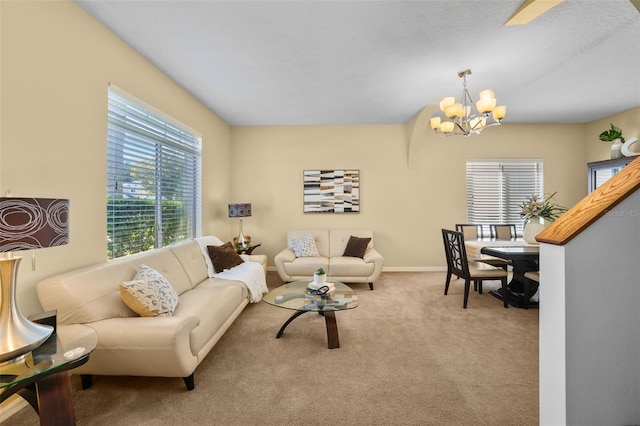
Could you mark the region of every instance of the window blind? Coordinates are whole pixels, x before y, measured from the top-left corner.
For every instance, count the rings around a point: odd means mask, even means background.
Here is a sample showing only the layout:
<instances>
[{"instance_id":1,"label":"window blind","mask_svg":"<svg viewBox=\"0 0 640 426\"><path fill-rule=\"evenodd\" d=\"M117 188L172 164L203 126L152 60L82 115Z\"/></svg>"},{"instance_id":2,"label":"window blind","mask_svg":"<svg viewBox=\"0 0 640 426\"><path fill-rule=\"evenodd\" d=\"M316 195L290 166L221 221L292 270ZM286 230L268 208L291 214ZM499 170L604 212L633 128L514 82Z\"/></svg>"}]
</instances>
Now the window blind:
<instances>
[{"instance_id":1,"label":"window blind","mask_svg":"<svg viewBox=\"0 0 640 426\"><path fill-rule=\"evenodd\" d=\"M200 227L201 185L201 141L200 136L174 120L155 110L115 86L110 86L108 98L107 189L107 231L108 257L111 259L167 245L197 235Z\"/></svg>"},{"instance_id":2,"label":"window blind","mask_svg":"<svg viewBox=\"0 0 640 426\"><path fill-rule=\"evenodd\" d=\"M515 224L518 235L522 235L524 222L520 215L520 206L525 199L535 194L542 198L543 192L543 162L539 159L521 159L517 160L467 160L466 169L467 197L467 222L482 224L488 227L489 224ZM489 229L484 229L485 236L489 234Z\"/></svg>"}]
</instances>

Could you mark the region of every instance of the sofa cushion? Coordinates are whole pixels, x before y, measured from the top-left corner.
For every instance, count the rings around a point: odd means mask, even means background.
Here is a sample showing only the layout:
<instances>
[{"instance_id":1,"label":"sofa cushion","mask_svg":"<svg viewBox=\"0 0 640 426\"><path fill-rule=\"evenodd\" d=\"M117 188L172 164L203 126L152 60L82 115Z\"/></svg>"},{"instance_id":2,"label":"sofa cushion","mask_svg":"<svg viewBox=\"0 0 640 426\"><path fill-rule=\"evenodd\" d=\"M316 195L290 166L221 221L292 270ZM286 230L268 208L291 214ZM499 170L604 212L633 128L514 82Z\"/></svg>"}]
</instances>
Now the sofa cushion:
<instances>
[{"instance_id":1,"label":"sofa cushion","mask_svg":"<svg viewBox=\"0 0 640 426\"><path fill-rule=\"evenodd\" d=\"M363 238L352 236L350 238L345 249L343 256L350 257L354 257L363 258L368 245L371 240L369 237Z\"/></svg>"},{"instance_id":2,"label":"sofa cushion","mask_svg":"<svg viewBox=\"0 0 640 426\"><path fill-rule=\"evenodd\" d=\"M285 263L284 267L288 275L293 276L306 276L313 277L314 273L317 269L322 267L327 272L329 265L329 259L321 256L315 257L305 257L297 258L292 262Z\"/></svg>"},{"instance_id":3,"label":"sofa cushion","mask_svg":"<svg viewBox=\"0 0 640 426\"><path fill-rule=\"evenodd\" d=\"M292 238L291 243L291 248L296 256L297 257L315 257L319 256L314 237L311 233L302 238Z\"/></svg>"},{"instance_id":4,"label":"sofa cushion","mask_svg":"<svg viewBox=\"0 0 640 426\"><path fill-rule=\"evenodd\" d=\"M173 313L178 303L178 294L164 276L157 271L145 265L141 265L140 269L132 281L126 281L120 284L119 288L122 299L128 307L141 316L147 317L164 316L171 316Z\"/></svg>"},{"instance_id":5,"label":"sofa cushion","mask_svg":"<svg viewBox=\"0 0 640 426\"><path fill-rule=\"evenodd\" d=\"M218 273L228 269L230 269L243 263L243 259L238 255L231 242L230 241L220 246L207 246L208 252L212 262L215 272Z\"/></svg>"},{"instance_id":6,"label":"sofa cushion","mask_svg":"<svg viewBox=\"0 0 640 426\"><path fill-rule=\"evenodd\" d=\"M179 243L170 246L171 251L182 266L189 279L192 288L208 278L208 266L206 260L210 261L208 253L205 246L205 252L203 253L198 243L193 240L186 240L186 241Z\"/></svg>"},{"instance_id":7,"label":"sofa cushion","mask_svg":"<svg viewBox=\"0 0 640 426\"><path fill-rule=\"evenodd\" d=\"M192 331L190 342L192 354L198 354L211 338L229 318L238 307L247 302L248 293L245 285L240 282L213 278L205 281L192 290L181 295L179 304L173 316L180 317L189 316L199 318L199 325Z\"/></svg>"},{"instance_id":8,"label":"sofa cushion","mask_svg":"<svg viewBox=\"0 0 640 426\"><path fill-rule=\"evenodd\" d=\"M365 262L361 259L356 257L334 257L330 259L329 274L332 277L356 277L370 277L374 270L374 264Z\"/></svg>"}]
</instances>

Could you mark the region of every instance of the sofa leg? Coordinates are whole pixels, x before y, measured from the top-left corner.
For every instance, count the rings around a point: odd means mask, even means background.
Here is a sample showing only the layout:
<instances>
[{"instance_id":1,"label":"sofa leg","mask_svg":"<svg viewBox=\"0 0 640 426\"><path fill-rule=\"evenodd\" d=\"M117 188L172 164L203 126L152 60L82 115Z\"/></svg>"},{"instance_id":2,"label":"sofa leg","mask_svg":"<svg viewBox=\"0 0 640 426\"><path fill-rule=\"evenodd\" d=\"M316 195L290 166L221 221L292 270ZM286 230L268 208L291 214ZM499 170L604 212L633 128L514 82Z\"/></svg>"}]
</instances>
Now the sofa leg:
<instances>
[{"instance_id":1,"label":"sofa leg","mask_svg":"<svg viewBox=\"0 0 640 426\"><path fill-rule=\"evenodd\" d=\"M183 378L184 381L186 385L188 391L190 391L194 389L195 388L194 379L194 373L192 373L192 374L188 376Z\"/></svg>"},{"instance_id":2,"label":"sofa leg","mask_svg":"<svg viewBox=\"0 0 640 426\"><path fill-rule=\"evenodd\" d=\"M372 290L375 289L373 287L373 283L368 283L371 291Z\"/></svg>"},{"instance_id":3,"label":"sofa leg","mask_svg":"<svg viewBox=\"0 0 640 426\"><path fill-rule=\"evenodd\" d=\"M81 379L82 389L84 390L89 389L92 385L92 375L88 374L81 374Z\"/></svg>"}]
</instances>

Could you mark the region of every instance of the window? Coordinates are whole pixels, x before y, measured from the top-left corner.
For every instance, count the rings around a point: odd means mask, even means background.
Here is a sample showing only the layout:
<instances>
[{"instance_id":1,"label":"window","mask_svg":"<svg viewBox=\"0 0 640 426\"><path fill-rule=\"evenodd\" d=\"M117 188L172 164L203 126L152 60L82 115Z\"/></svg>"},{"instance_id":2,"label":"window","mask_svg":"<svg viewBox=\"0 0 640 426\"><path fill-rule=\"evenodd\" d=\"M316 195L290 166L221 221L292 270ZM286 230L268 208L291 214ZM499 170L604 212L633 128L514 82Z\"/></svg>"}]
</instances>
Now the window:
<instances>
[{"instance_id":1,"label":"window","mask_svg":"<svg viewBox=\"0 0 640 426\"><path fill-rule=\"evenodd\" d=\"M479 223L485 225L510 223L515 224L518 235L522 235L524 223L520 215L520 206L526 198L536 193L539 197L543 197L543 161L538 159L522 159L518 160L476 160L468 161L466 166L468 223ZM490 234L488 229L484 229L486 235Z\"/></svg>"},{"instance_id":2,"label":"window","mask_svg":"<svg viewBox=\"0 0 640 426\"><path fill-rule=\"evenodd\" d=\"M107 238L108 258L111 259L163 246L198 235L201 222L201 137L183 125L110 84L108 96L107 208Z\"/></svg>"}]
</instances>

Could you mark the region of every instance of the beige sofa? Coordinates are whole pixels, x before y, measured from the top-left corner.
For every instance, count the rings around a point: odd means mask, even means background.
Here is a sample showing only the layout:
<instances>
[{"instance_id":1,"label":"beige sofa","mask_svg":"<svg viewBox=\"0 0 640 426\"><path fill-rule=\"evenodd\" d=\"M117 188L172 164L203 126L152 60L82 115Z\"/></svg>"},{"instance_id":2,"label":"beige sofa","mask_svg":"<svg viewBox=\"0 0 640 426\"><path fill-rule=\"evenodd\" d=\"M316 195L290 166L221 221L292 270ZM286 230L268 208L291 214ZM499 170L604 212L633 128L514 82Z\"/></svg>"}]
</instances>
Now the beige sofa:
<instances>
[{"instance_id":1,"label":"beige sofa","mask_svg":"<svg viewBox=\"0 0 640 426\"><path fill-rule=\"evenodd\" d=\"M363 229L335 229L325 230L296 230L287 232L287 247L277 254L274 259L275 265L280 278L285 282L289 282L298 280L313 279L313 274L321 266L327 274L327 280L335 280L346 283L368 283L371 290L373 290L374 283L381 275L384 259L381 254L373 248L373 234L371 230ZM313 235L318 256L297 256L293 249L294 239L303 239L309 234ZM351 236L362 238L371 238L362 258L357 257L343 256Z\"/></svg>"},{"instance_id":2,"label":"beige sofa","mask_svg":"<svg viewBox=\"0 0 640 426\"><path fill-rule=\"evenodd\" d=\"M257 292L245 283L263 280L265 289L264 271L266 266L266 255L242 255L247 263L216 275L206 252L206 245L220 245L220 240L215 237L203 237L158 249L133 255L51 277L37 284L37 294L44 311L57 310L57 323L62 324L86 324L98 333L98 344L86 364L73 371L82 374L83 388L90 387L92 375L115 375L183 377L188 390L194 389L194 371ZM142 264L160 272L180 296L172 316L141 317L130 309L121 298L118 284L132 279ZM218 277L229 273L232 279Z\"/></svg>"}]
</instances>

